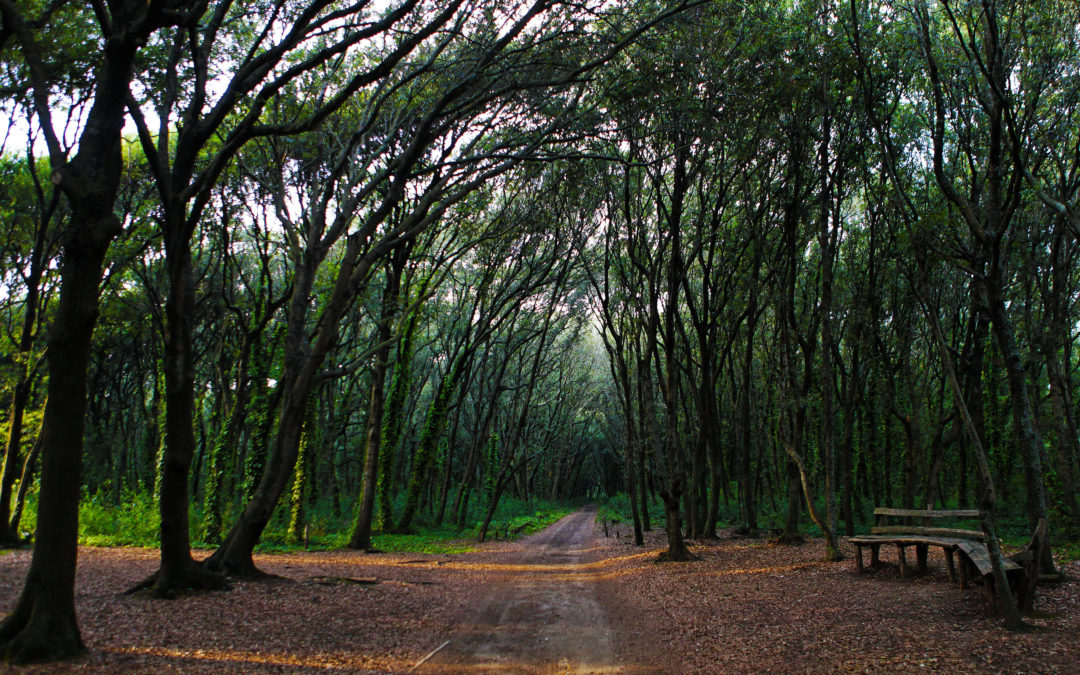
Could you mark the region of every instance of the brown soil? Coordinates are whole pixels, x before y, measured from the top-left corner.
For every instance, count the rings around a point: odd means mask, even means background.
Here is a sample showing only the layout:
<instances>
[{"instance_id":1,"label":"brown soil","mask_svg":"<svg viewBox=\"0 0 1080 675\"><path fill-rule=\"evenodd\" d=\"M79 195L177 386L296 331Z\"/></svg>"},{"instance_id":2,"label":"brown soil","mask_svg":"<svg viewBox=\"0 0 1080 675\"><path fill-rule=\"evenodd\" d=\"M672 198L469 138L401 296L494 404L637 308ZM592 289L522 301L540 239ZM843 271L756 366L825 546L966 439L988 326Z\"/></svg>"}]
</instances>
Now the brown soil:
<instances>
[{"instance_id":1,"label":"brown soil","mask_svg":"<svg viewBox=\"0 0 1080 675\"><path fill-rule=\"evenodd\" d=\"M195 594L171 601L123 595L123 590L158 567L154 550L81 548L77 600L82 632L91 652L78 662L8 670L20 673L100 673L523 672L725 673L734 672L1080 672L1080 581L1040 588L1029 633L1004 631L980 591L962 591L946 581L943 558L932 553L930 574L901 582L891 553L882 548L883 569L858 576L850 559L838 564L821 563L821 541L793 547L730 537L691 546L701 562L657 564L663 533L651 532L644 549L631 546L625 529L606 538L591 526L591 514L579 514L544 533L516 542L486 544L480 552L449 556L331 552L258 556L260 567L283 578L272 582L237 582L231 592ZM0 613L12 607L29 563L29 551L0 554ZM1063 566L1072 578L1080 577L1080 564Z\"/></svg>"},{"instance_id":2,"label":"brown soil","mask_svg":"<svg viewBox=\"0 0 1080 675\"><path fill-rule=\"evenodd\" d=\"M470 611L446 643L418 672L429 673L510 672L519 673L619 673L611 632L598 599L599 583L605 561L602 551L592 547L595 537L596 508L587 508L574 513L525 541L519 550L507 551L501 558L497 574L491 581L479 612Z\"/></svg>"}]
</instances>

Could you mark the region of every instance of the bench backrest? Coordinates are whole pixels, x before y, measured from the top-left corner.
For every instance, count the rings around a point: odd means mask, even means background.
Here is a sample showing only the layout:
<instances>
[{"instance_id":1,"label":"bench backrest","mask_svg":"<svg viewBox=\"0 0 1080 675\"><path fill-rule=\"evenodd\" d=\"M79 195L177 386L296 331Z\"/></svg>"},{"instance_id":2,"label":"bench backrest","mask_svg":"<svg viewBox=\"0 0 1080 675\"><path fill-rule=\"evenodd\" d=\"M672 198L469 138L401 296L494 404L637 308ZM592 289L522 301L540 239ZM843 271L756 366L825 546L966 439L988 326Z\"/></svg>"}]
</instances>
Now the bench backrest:
<instances>
[{"instance_id":1,"label":"bench backrest","mask_svg":"<svg viewBox=\"0 0 1080 675\"><path fill-rule=\"evenodd\" d=\"M933 526L933 519L979 519L979 510L943 510L930 508L926 509L900 509L884 507L877 507L874 512L878 524L872 528L871 533L885 535L907 534L916 535L949 537L985 541L985 536L981 529L964 529ZM917 518L921 525L885 525L887 518Z\"/></svg>"}]
</instances>

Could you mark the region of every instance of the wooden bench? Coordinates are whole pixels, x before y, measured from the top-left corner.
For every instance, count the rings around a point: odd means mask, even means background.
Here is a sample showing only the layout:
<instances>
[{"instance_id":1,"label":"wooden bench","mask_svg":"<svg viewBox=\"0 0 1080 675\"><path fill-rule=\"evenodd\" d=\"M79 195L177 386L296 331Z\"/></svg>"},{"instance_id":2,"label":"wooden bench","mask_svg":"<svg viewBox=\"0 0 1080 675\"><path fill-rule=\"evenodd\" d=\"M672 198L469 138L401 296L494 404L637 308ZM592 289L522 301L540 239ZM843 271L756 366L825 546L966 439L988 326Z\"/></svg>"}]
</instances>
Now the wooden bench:
<instances>
[{"instance_id":1,"label":"wooden bench","mask_svg":"<svg viewBox=\"0 0 1080 675\"><path fill-rule=\"evenodd\" d=\"M897 546L901 579L906 578L908 571L906 548L915 547L918 570L925 573L928 550L930 546L941 547L946 557L948 578L964 588L972 581L981 580L989 590L992 568L985 542L985 533L978 529L966 529L932 526L933 519L979 519L979 510L898 509L879 507L873 512L878 521L869 535L851 537L847 540L856 547L856 567L861 574L864 570L862 548L869 547L871 551L871 568L879 565L879 547L885 543ZM1011 576L1022 572L1021 566L1005 558L1005 572ZM885 524L890 517L918 521L921 525L899 524L889 525Z\"/></svg>"}]
</instances>

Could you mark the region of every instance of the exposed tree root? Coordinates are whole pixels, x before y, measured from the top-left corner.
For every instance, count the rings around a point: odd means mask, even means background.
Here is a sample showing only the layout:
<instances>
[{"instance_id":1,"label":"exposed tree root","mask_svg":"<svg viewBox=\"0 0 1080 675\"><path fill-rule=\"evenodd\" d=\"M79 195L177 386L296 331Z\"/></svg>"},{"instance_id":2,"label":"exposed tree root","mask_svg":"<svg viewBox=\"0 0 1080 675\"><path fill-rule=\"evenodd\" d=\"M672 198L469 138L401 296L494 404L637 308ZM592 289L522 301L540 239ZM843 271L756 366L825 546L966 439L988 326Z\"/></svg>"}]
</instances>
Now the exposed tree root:
<instances>
[{"instance_id":1,"label":"exposed tree root","mask_svg":"<svg viewBox=\"0 0 1080 675\"><path fill-rule=\"evenodd\" d=\"M770 539L770 543L774 543L780 545L801 545L807 543L807 538L803 535L799 533L782 533L777 536Z\"/></svg>"},{"instance_id":2,"label":"exposed tree root","mask_svg":"<svg viewBox=\"0 0 1080 675\"><path fill-rule=\"evenodd\" d=\"M224 575L208 569L193 561L191 563L179 567L179 569L163 566L148 577L128 589L124 594L132 594L142 590L149 589L152 597L166 599L174 598L186 592L210 590L229 590L231 587Z\"/></svg>"},{"instance_id":3,"label":"exposed tree root","mask_svg":"<svg viewBox=\"0 0 1080 675\"><path fill-rule=\"evenodd\" d=\"M75 659L83 655L86 651L73 613L61 617L46 611L31 613L29 617L25 617L25 612L16 611L9 615L0 628L0 657L6 662L12 664L25 664Z\"/></svg>"},{"instance_id":4,"label":"exposed tree root","mask_svg":"<svg viewBox=\"0 0 1080 675\"><path fill-rule=\"evenodd\" d=\"M657 560L659 562L689 562L702 560L701 558L695 555L683 546L681 549L668 549L660 553Z\"/></svg>"},{"instance_id":5,"label":"exposed tree root","mask_svg":"<svg viewBox=\"0 0 1080 675\"><path fill-rule=\"evenodd\" d=\"M761 533L758 529L742 526L732 530L732 535L736 537L747 538L759 538Z\"/></svg>"},{"instance_id":6,"label":"exposed tree root","mask_svg":"<svg viewBox=\"0 0 1080 675\"><path fill-rule=\"evenodd\" d=\"M216 553L203 561L202 566L209 571L231 578L254 581L258 581L281 578L276 575L265 572L258 568L250 556L242 557L231 557L221 554L222 549L218 549Z\"/></svg>"},{"instance_id":7,"label":"exposed tree root","mask_svg":"<svg viewBox=\"0 0 1080 675\"><path fill-rule=\"evenodd\" d=\"M5 531L0 531L0 549L14 549L27 548L32 544L32 540L28 537L24 538L18 536L9 529Z\"/></svg>"}]
</instances>

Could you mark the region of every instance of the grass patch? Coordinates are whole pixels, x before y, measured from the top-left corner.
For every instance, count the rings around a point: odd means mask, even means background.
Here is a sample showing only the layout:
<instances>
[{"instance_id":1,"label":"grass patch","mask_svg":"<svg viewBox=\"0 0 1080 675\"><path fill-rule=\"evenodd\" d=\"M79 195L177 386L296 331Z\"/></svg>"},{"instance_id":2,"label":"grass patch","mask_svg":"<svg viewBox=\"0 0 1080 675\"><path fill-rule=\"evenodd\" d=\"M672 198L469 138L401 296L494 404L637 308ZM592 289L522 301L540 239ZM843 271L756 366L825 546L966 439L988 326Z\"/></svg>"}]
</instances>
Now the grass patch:
<instances>
[{"instance_id":1,"label":"grass patch","mask_svg":"<svg viewBox=\"0 0 1080 675\"><path fill-rule=\"evenodd\" d=\"M529 535L544 529L575 510L578 505L560 504L539 500L531 502L511 498L502 500L492 520L488 533L489 537L515 538ZM478 520L472 530L472 536L478 536L481 524Z\"/></svg>"},{"instance_id":2,"label":"grass patch","mask_svg":"<svg viewBox=\"0 0 1080 675\"><path fill-rule=\"evenodd\" d=\"M446 531L437 529L415 534L381 534L373 536L372 542L376 549L388 552L410 552L432 554L456 554L472 552L478 549L475 540L461 538L461 533L456 531Z\"/></svg>"},{"instance_id":3,"label":"grass patch","mask_svg":"<svg viewBox=\"0 0 1080 675\"><path fill-rule=\"evenodd\" d=\"M97 495L81 501L79 517L79 544L93 546L157 546L159 539L159 526L160 520L157 503L150 494L128 493L116 504Z\"/></svg>"},{"instance_id":4,"label":"grass patch","mask_svg":"<svg viewBox=\"0 0 1080 675\"><path fill-rule=\"evenodd\" d=\"M485 513L482 504L469 509L465 522L472 525L461 529L446 523L435 523L431 514L422 513L416 517L410 534L373 533L372 545L381 551L444 554L466 553L477 550L479 533ZM508 497L501 500L488 530L488 538L504 537L506 532L512 532L512 538L528 535L543 529L573 511L576 506L557 504L540 500L526 501ZM331 550L345 548L351 533L351 508L342 508L342 515L335 515L323 504L309 511L307 550ZM283 507L278 508L256 551L291 551L303 549L303 545L292 540L288 532L287 515Z\"/></svg>"},{"instance_id":5,"label":"grass patch","mask_svg":"<svg viewBox=\"0 0 1080 675\"><path fill-rule=\"evenodd\" d=\"M83 545L155 548L159 546L159 515L157 502L150 493L125 493L118 498L104 490L92 495L84 495L80 505L79 543ZM308 508L307 545L293 540L288 531L288 513L285 505L279 505L256 549L257 552L285 552L303 550L339 550L345 548L351 533L353 508L351 504L343 504L336 514L327 501ZM430 514L421 514L416 520L413 534L375 533L372 539L373 546L382 551L452 555L474 551L478 548L477 538L484 513L482 505L473 505L464 521L474 525L459 529L446 523L436 524ZM511 538L528 535L543 529L571 512L576 507L539 500L532 501L504 498L500 503L489 530L489 537L494 537L497 527L501 537L511 530ZM193 548L207 549L215 547L205 540L201 512L192 509L190 523ZM30 492L21 529L31 533L36 527L37 490ZM226 522L231 524L232 516L227 514Z\"/></svg>"}]
</instances>

